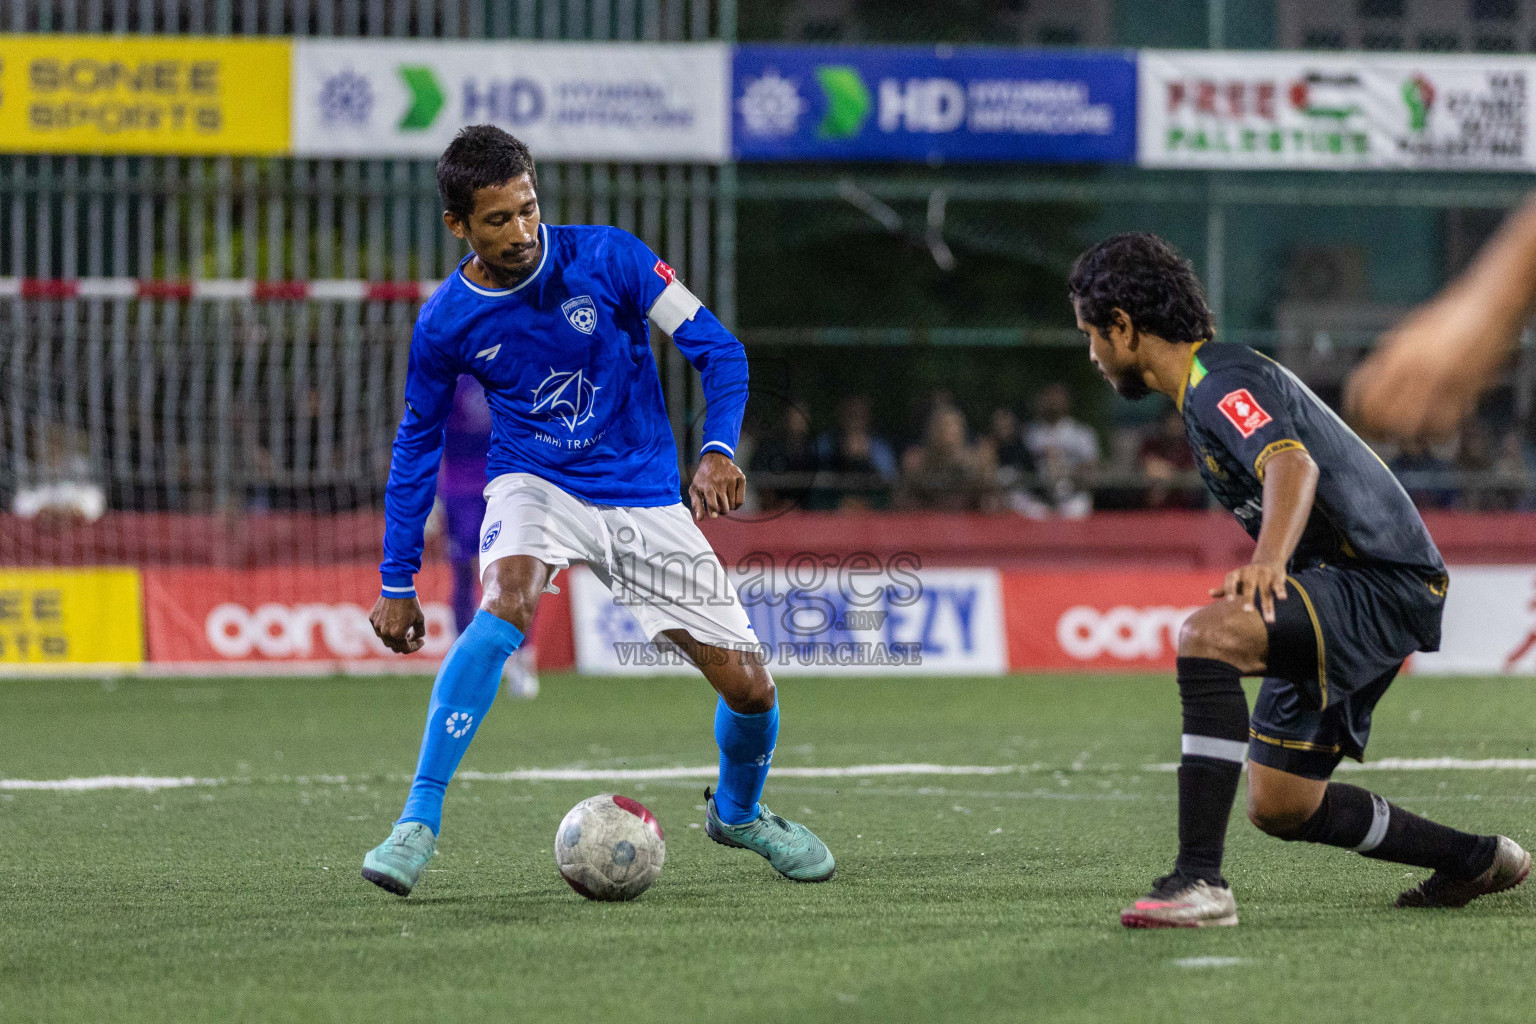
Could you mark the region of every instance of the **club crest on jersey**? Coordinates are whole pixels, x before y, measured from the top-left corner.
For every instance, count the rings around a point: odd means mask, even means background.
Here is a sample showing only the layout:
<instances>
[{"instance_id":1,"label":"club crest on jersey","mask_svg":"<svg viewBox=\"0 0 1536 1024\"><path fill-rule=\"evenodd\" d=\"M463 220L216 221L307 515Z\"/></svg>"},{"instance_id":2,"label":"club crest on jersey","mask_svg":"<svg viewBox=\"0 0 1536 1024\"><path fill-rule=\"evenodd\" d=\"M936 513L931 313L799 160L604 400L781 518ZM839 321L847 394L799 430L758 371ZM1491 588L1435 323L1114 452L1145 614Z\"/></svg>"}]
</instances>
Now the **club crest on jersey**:
<instances>
[{"instance_id":1,"label":"club crest on jersey","mask_svg":"<svg viewBox=\"0 0 1536 1024\"><path fill-rule=\"evenodd\" d=\"M653 268L654 272L670 285L676 281L676 271L663 261L658 259Z\"/></svg>"},{"instance_id":2,"label":"club crest on jersey","mask_svg":"<svg viewBox=\"0 0 1536 1024\"><path fill-rule=\"evenodd\" d=\"M1218 408L1235 427L1244 438L1250 437L1257 431L1273 421L1271 416L1260 406L1247 389L1238 389L1225 395L1218 404Z\"/></svg>"},{"instance_id":3,"label":"club crest on jersey","mask_svg":"<svg viewBox=\"0 0 1536 1024\"><path fill-rule=\"evenodd\" d=\"M596 330L597 312L594 302L589 295L581 295L568 300L561 306L562 311L573 327L585 334L590 335Z\"/></svg>"},{"instance_id":4,"label":"club crest on jersey","mask_svg":"<svg viewBox=\"0 0 1536 1024\"><path fill-rule=\"evenodd\" d=\"M590 420L595 412L595 393L601 387L592 384L586 377L583 370L558 371L551 367L549 375L533 389L533 412L544 412L563 422L569 432L574 432L576 428Z\"/></svg>"}]
</instances>

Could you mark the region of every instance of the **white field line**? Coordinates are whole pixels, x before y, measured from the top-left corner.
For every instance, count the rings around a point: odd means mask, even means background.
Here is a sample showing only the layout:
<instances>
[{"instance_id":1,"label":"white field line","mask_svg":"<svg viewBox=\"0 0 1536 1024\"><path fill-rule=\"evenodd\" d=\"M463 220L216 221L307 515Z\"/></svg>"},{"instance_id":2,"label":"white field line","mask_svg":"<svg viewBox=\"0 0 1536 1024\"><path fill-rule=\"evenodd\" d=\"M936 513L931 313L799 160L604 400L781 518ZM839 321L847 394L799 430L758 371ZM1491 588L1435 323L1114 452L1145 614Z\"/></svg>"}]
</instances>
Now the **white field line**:
<instances>
[{"instance_id":1,"label":"white field line","mask_svg":"<svg viewBox=\"0 0 1536 1024\"><path fill-rule=\"evenodd\" d=\"M1465 759L1445 757L1433 758L1386 758L1364 764L1348 761L1341 763L1340 768L1346 770L1405 770L1410 771L1457 770L1536 770L1536 759Z\"/></svg>"},{"instance_id":2,"label":"white field line","mask_svg":"<svg viewBox=\"0 0 1536 1024\"><path fill-rule=\"evenodd\" d=\"M912 763L814 767L783 767L772 769L772 778L871 778L897 776L992 776L1064 772L1107 771L1162 773L1177 771L1178 763L1170 762L1127 767L1115 765L952 765ZM502 772L460 771L457 780L483 782L650 781L712 779L718 775L718 766L633 769L569 768L511 770ZM96 776L46 780L0 778L0 791L40 791L153 790L248 783L254 780L176 776ZM1472 759L1436 757L1432 758L1387 758L1363 764L1347 761L1340 764L1340 771L1536 771L1536 759ZM347 775L315 775L266 780L302 784L348 784Z\"/></svg>"},{"instance_id":3,"label":"white field line","mask_svg":"<svg viewBox=\"0 0 1536 1024\"><path fill-rule=\"evenodd\" d=\"M213 778L128 776L95 776L47 780L0 779L0 791L21 790L66 791L117 790L138 790L149 791L161 789L200 786L214 786L222 784L225 780Z\"/></svg>"},{"instance_id":4,"label":"white field line","mask_svg":"<svg viewBox=\"0 0 1536 1024\"><path fill-rule=\"evenodd\" d=\"M1253 962L1251 958L1230 956L1220 956L1206 955L1177 959L1170 961L1174 966L1182 968L1218 968L1245 965Z\"/></svg>"}]
</instances>

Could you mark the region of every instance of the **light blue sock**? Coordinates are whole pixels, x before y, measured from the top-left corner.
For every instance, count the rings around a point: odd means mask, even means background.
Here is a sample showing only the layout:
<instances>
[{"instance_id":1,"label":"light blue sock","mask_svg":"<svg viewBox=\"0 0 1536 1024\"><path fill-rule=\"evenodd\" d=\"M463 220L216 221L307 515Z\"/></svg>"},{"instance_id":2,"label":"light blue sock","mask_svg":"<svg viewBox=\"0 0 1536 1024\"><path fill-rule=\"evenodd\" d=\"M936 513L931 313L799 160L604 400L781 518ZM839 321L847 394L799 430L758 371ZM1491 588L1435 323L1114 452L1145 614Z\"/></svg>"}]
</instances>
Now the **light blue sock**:
<instances>
[{"instance_id":1,"label":"light blue sock","mask_svg":"<svg viewBox=\"0 0 1536 1024\"><path fill-rule=\"evenodd\" d=\"M755 819L759 813L759 801L770 766L779 727L779 706L777 702L766 712L755 714L740 714L732 711L720 697L715 716L715 736L720 749L720 769L718 789L715 794L716 810L725 824L741 824Z\"/></svg>"},{"instance_id":2,"label":"light blue sock","mask_svg":"<svg viewBox=\"0 0 1536 1024\"><path fill-rule=\"evenodd\" d=\"M442 664L434 684L415 777L399 822L422 822L439 834L445 790L463 755L498 692L504 663L525 639L522 632L513 625L481 609L457 639Z\"/></svg>"}]
</instances>

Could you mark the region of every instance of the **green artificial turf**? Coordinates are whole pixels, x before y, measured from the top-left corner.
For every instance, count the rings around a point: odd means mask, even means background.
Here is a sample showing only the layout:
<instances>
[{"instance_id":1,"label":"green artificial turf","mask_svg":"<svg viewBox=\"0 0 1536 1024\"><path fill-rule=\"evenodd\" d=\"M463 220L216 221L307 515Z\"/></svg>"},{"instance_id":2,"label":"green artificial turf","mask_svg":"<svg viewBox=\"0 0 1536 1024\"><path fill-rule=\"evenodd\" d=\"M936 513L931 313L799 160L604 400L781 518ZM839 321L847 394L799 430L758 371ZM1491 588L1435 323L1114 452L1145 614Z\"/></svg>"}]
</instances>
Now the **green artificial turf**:
<instances>
[{"instance_id":1,"label":"green artificial turf","mask_svg":"<svg viewBox=\"0 0 1536 1024\"><path fill-rule=\"evenodd\" d=\"M1177 760L1177 698L1169 678L1016 677L974 680L784 680L777 767L910 762L1024 766L1009 775L769 779L767 803L817 830L840 858L837 879L816 887L782 881L757 857L709 844L701 828L702 782L457 782L450 790L439 856L416 895L402 902L358 878L361 855L389 832L414 761L428 685L407 679L30 681L0 683L0 776L16 779L145 774L222 780L216 785L154 791L0 792L6 872L0 878L0 1021L192 1020L289 1021L1036 1021L1531 1021L1535 1015L1536 884L1451 912L1393 911L1392 897L1422 874L1336 850L1276 842L1234 817L1227 865L1243 924L1202 933L1124 931L1116 914L1172 861L1175 776L1142 766ZM713 700L702 681L624 681L550 677L536 702L500 701L464 761L467 769L709 765ZM1372 757L1536 758L1536 688L1530 682L1402 679L1379 708ZM581 797L618 788L651 806L668 833L666 870L634 904L585 903L557 877L550 848L560 816ZM1513 770L1362 771L1347 778L1449 824L1536 841L1536 772Z\"/></svg>"}]
</instances>

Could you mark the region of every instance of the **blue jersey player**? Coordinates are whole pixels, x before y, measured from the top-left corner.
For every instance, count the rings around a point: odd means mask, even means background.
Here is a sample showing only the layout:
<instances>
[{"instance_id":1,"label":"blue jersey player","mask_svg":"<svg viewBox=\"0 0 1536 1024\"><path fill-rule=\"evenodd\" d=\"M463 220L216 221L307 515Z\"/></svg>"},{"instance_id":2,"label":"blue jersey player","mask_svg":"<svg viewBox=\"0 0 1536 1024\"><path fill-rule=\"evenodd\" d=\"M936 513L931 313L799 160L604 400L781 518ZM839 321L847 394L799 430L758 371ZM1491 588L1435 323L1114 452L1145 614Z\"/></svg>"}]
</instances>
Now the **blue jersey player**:
<instances>
[{"instance_id":1,"label":"blue jersey player","mask_svg":"<svg viewBox=\"0 0 1536 1024\"><path fill-rule=\"evenodd\" d=\"M696 521L740 506L745 480L732 459L748 394L744 348L641 241L617 228L541 224L533 160L525 145L494 126L471 126L460 131L436 166L445 224L473 250L421 309L410 349L404 415L396 437L387 490L382 592L370 616L376 633L391 649L404 654L421 648L426 628L413 584L457 376L468 373L483 385L493 421L479 546L483 603L446 656L434 683L414 782L392 835L365 856L362 876L394 894L409 895L436 848L446 787L496 694L503 663L524 641L541 595L560 569L583 562L625 603L651 637L665 636L693 661L718 693L714 730L720 751L719 786L706 792L706 832L715 842L760 853L782 874L797 881L825 881L835 870L831 852L809 829L772 814L759 801L775 745L780 717L775 688L744 610ZM701 374L707 403L701 459L689 489L692 513L682 504L675 446L650 346L648 320L670 336Z\"/></svg>"},{"instance_id":2,"label":"blue jersey player","mask_svg":"<svg viewBox=\"0 0 1536 1024\"><path fill-rule=\"evenodd\" d=\"M1360 787L1329 780L1342 757L1363 758L1374 708L1411 652L1437 649L1448 578L1439 553L1407 494L1377 456L1301 382L1277 363L1242 345L1211 343L1212 318L1190 264L1155 235L1133 234L1110 237L1078 258L1069 281L1078 327L1089 339L1091 359L1122 396L1135 399L1157 391L1175 401L1206 485L1256 541L1251 562L1228 573L1213 602L1190 617L1178 638L1177 678L1183 714L1178 790L1178 856L1172 872L1156 881L1150 894L1121 912L1128 927L1193 927L1237 924L1236 902L1221 872L1225 834L1243 763L1248 761L1248 818L1274 837L1343 847L1372 858L1432 869L1433 874L1397 898L1398 907L1455 907L1521 883L1531 869L1531 855L1507 837L1462 832L1419 817ZM1239 679L1245 675L1263 677L1251 717Z\"/></svg>"}]
</instances>

